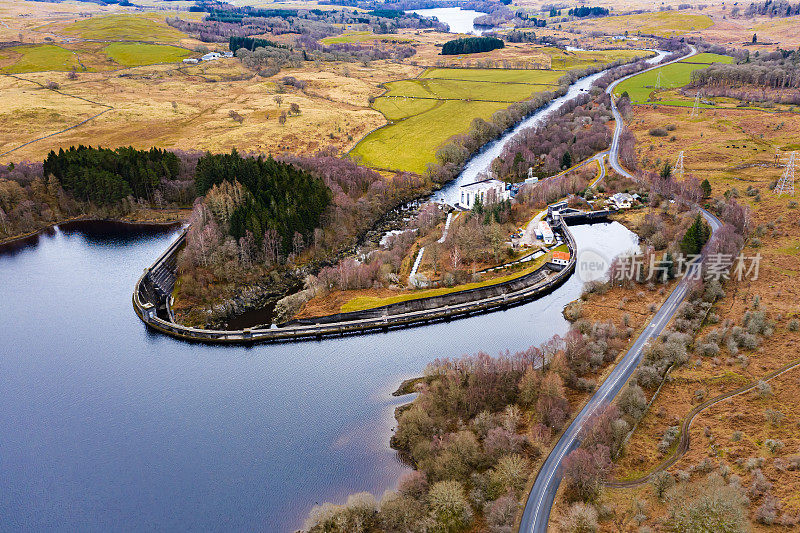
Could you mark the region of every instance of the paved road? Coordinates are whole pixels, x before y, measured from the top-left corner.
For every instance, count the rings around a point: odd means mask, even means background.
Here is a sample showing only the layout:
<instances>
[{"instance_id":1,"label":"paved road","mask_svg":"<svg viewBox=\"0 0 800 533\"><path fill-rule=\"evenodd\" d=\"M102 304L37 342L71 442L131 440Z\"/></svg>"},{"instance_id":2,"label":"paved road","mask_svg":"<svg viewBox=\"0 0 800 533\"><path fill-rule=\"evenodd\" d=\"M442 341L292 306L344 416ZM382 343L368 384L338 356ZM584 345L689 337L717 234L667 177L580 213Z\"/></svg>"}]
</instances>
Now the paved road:
<instances>
[{"instance_id":1,"label":"paved road","mask_svg":"<svg viewBox=\"0 0 800 533\"><path fill-rule=\"evenodd\" d=\"M562 477L560 469L561 462L569 453L580 445L580 434L586 423L597 410L612 401L626 383L640 362L642 351L646 344L661 333L685 298L689 288L689 281L685 278L679 282L663 305L651 320L619 363L568 427L544 463L539 473L527 500L520 526L520 532L529 533L545 533L547 529L551 508ZM619 139L623 130L623 120L612 98L612 108L616 122L616 126L609 155L609 162L612 168L621 175L634 179L636 178L619 164ZM721 223L713 214L701 209L713 232L721 227ZM628 76L609 85L607 91L610 95L616 86ZM679 59L692 56L698 51L691 46L691 53ZM693 269L700 268L699 263L689 267Z\"/></svg>"}]
</instances>

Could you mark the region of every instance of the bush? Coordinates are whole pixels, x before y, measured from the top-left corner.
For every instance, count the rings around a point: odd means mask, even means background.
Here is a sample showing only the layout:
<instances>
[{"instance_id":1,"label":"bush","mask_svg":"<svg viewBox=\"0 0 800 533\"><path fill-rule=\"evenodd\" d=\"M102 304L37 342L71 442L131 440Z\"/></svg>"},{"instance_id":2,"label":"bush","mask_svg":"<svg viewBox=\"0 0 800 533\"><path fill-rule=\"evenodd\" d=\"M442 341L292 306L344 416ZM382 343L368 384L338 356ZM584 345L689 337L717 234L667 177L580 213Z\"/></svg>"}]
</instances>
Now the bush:
<instances>
[{"instance_id":1,"label":"bush","mask_svg":"<svg viewBox=\"0 0 800 533\"><path fill-rule=\"evenodd\" d=\"M634 383L630 383L621 394L618 403L619 408L621 412L628 416L636 423L644 416L647 405L647 400L641 387Z\"/></svg>"},{"instance_id":2,"label":"bush","mask_svg":"<svg viewBox=\"0 0 800 533\"><path fill-rule=\"evenodd\" d=\"M581 502L576 502L571 505L567 513L563 518L560 524L560 531L568 533L595 533L598 529L598 517L596 509L591 505Z\"/></svg>"},{"instance_id":3,"label":"bush","mask_svg":"<svg viewBox=\"0 0 800 533\"><path fill-rule=\"evenodd\" d=\"M653 128L648 131L650 136L657 137L664 137L668 136L668 131L664 128Z\"/></svg>"},{"instance_id":4,"label":"bush","mask_svg":"<svg viewBox=\"0 0 800 533\"><path fill-rule=\"evenodd\" d=\"M517 513L520 506L517 500L512 495L504 495L487 505L485 512L487 526L490 533L511 533L513 528Z\"/></svg>"},{"instance_id":5,"label":"bush","mask_svg":"<svg viewBox=\"0 0 800 533\"><path fill-rule=\"evenodd\" d=\"M705 481L678 485L668 492L667 499L670 503L668 515L665 524L668 530L680 533L691 531L710 531L732 533L746 532L749 528L745 508L746 500L736 487L727 485L718 474L711 474Z\"/></svg>"},{"instance_id":6,"label":"bush","mask_svg":"<svg viewBox=\"0 0 800 533\"><path fill-rule=\"evenodd\" d=\"M663 500L666 493L675 483L673 476L668 471L662 471L655 474L652 479L651 482L655 494L659 500Z\"/></svg>"},{"instance_id":7,"label":"bush","mask_svg":"<svg viewBox=\"0 0 800 533\"><path fill-rule=\"evenodd\" d=\"M666 431L658 445L658 449L662 454L666 453L678 437L680 434L680 426L670 426Z\"/></svg>"},{"instance_id":8,"label":"bush","mask_svg":"<svg viewBox=\"0 0 800 533\"><path fill-rule=\"evenodd\" d=\"M450 532L460 531L470 526L473 519L473 514L470 506L464 494L463 486L458 481L440 481L432 486L428 495L431 517L435 524L435 529Z\"/></svg>"}]
</instances>

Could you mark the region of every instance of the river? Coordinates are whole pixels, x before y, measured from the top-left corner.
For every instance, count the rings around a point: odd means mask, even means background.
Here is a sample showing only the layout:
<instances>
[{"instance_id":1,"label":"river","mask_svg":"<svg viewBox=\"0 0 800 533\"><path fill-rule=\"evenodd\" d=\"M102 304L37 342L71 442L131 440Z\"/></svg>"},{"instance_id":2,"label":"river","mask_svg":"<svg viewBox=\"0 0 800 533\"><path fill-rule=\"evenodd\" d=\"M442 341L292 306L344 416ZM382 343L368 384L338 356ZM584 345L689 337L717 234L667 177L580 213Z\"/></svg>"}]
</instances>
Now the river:
<instances>
[{"instance_id":1,"label":"river","mask_svg":"<svg viewBox=\"0 0 800 533\"><path fill-rule=\"evenodd\" d=\"M568 330L560 310L582 290L577 275L544 299L508 310L440 324L385 333L304 343L231 347L190 344L148 331L131 310L130 292L139 274L176 236L176 230L139 229L81 223L35 238L19 249L0 251L0 301L2 305L0 380L3 399L0 410L0 514L4 530L116 530L291 531L299 526L314 502L342 501L348 493L367 490L379 494L394 486L404 468L387 444L394 425L393 408L403 401L390 395L403 379L419 374L434 357L522 349ZM627 250L637 241L634 235L617 223L574 227L579 248L603 242L603 251L612 255Z\"/></svg>"}]
</instances>

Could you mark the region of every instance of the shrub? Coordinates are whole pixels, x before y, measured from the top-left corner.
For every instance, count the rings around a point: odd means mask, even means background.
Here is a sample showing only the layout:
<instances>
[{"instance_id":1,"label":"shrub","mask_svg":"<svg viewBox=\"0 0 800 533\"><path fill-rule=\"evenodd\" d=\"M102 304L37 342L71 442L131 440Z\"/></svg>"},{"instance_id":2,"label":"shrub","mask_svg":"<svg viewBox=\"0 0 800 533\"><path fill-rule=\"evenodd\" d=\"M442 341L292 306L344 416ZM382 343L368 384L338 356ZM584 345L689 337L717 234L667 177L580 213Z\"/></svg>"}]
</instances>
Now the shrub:
<instances>
[{"instance_id":1,"label":"shrub","mask_svg":"<svg viewBox=\"0 0 800 533\"><path fill-rule=\"evenodd\" d=\"M437 529L449 532L454 532L467 528L472 523L473 515L471 508L465 496L463 486L458 481L440 481L432 486L428 496L430 507L430 513Z\"/></svg>"},{"instance_id":2,"label":"shrub","mask_svg":"<svg viewBox=\"0 0 800 533\"><path fill-rule=\"evenodd\" d=\"M621 394L618 401L618 405L621 412L628 416L635 422L639 421L644 416L647 405L647 400L641 387L634 383L630 383Z\"/></svg>"},{"instance_id":3,"label":"shrub","mask_svg":"<svg viewBox=\"0 0 800 533\"><path fill-rule=\"evenodd\" d=\"M767 495L761 505L756 509L755 517L757 522L767 525L771 525L775 523L777 516L779 504L776 498L770 495Z\"/></svg>"},{"instance_id":4,"label":"shrub","mask_svg":"<svg viewBox=\"0 0 800 533\"><path fill-rule=\"evenodd\" d=\"M764 443L766 448L770 451L771 454L775 454L784 448L784 444L782 441L775 439L766 439Z\"/></svg>"},{"instance_id":5,"label":"shrub","mask_svg":"<svg viewBox=\"0 0 800 533\"><path fill-rule=\"evenodd\" d=\"M668 136L668 131L664 128L653 128L648 131L650 136L657 137L664 137Z\"/></svg>"},{"instance_id":6,"label":"shrub","mask_svg":"<svg viewBox=\"0 0 800 533\"><path fill-rule=\"evenodd\" d=\"M662 454L666 453L678 437L680 434L680 426L670 426L666 431L658 445L658 449Z\"/></svg>"},{"instance_id":7,"label":"shrub","mask_svg":"<svg viewBox=\"0 0 800 533\"><path fill-rule=\"evenodd\" d=\"M797 319L793 319L789 322L788 326L788 330L792 332L797 332L800 328L800 323Z\"/></svg>"},{"instance_id":8,"label":"shrub","mask_svg":"<svg viewBox=\"0 0 800 533\"><path fill-rule=\"evenodd\" d=\"M676 483L673 477L668 471L662 471L655 474L652 479L651 482L655 494L659 500L663 500L665 493Z\"/></svg>"},{"instance_id":9,"label":"shrub","mask_svg":"<svg viewBox=\"0 0 800 533\"><path fill-rule=\"evenodd\" d=\"M743 533L749 529L745 509L746 500L736 487L727 485L719 475L713 473L705 481L678 485L669 491L666 499L670 502L669 511L665 523L668 530L680 533L691 531L713 531L721 533Z\"/></svg>"},{"instance_id":10,"label":"shrub","mask_svg":"<svg viewBox=\"0 0 800 533\"><path fill-rule=\"evenodd\" d=\"M487 525L490 533L511 533L513 528L519 505L518 501L512 495L504 495L487 505L485 513Z\"/></svg>"},{"instance_id":11,"label":"shrub","mask_svg":"<svg viewBox=\"0 0 800 533\"><path fill-rule=\"evenodd\" d=\"M581 502L576 502L571 505L567 513L560 522L560 530L569 533L595 533L598 529L598 517L596 509L591 505Z\"/></svg>"},{"instance_id":12,"label":"shrub","mask_svg":"<svg viewBox=\"0 0 800 533\"><path fill-rule=\"evenodd\" d=\"M771 386L767 383L763 381L760 381L756 384L755 389L759 398L764 399L770 397L772 394L772 390Z\"/></svg>"}]
</instances>

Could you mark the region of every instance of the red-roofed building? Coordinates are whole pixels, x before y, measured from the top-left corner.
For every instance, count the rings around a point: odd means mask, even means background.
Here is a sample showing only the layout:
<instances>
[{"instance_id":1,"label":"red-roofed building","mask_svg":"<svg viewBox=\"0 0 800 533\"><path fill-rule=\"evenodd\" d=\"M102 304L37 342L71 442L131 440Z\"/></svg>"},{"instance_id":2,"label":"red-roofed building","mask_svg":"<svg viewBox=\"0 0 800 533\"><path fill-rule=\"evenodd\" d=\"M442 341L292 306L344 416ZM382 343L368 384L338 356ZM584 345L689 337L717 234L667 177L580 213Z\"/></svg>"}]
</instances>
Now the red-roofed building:
<instances>
[{"instance_id":1,"label":"red-roofed building","mask_svg":"<svg viewBox=\"0 0 800 533\"><path fill-rule=\"evenodd\" d=\"M570 258L570 252L555 251L553 253L553 257L551 262L556 265L566 266L569 262Z\"/></svg>"}]
</instances>

